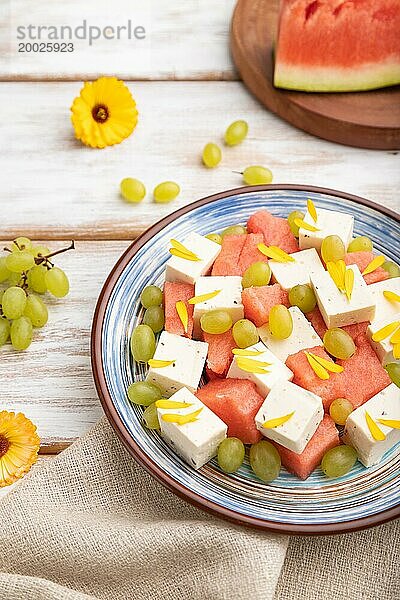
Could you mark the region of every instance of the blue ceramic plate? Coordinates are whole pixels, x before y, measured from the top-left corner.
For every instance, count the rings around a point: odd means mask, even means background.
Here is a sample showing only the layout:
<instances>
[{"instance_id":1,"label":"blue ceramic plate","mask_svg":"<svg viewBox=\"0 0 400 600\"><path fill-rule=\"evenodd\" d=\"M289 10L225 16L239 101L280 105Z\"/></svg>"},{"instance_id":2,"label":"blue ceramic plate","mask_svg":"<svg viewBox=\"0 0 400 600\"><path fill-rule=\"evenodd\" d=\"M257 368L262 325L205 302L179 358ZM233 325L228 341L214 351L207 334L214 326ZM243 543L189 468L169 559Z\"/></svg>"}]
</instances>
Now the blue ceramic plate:
<instances>
[{"instance_id":1,"label":"blue ceramic plate","mask_svg":"<svg viewBox=\"0 0 400 600\"><path fill-rule=\"evenodd\" d=\"M274 214L285 217L294 209L304 210L307 198L311 198L317 207L350 213L355 216L355 234L368 236L373 240L376 251L399 263L400 222L397 215L366 200L333 190L291 185L273 185L237 189L207 198L183 208L156 224L135 241L115 266L102 291L95 315L92 334L92 362L97 389L106 413L116 431L135 459L160 481L179 495L201 507L238 523L269 529L298 533L332 533L365 528L400 516L400 463L399 448L392 449L378 466L366 469L358 461L351 472L339 479L328 480L318 468L305 482L282 470L278 479L266 485L252 474L247 459L238 473L229 476L220 471L215 459L198 471L193 470L170 449L156 432L146 430L141 423L142 408L130 404L125 392L130 383L145 377L145 368L132 362L129 350L129 338L134 327L141 322L143 312L139 300L141 290L148 284L162 285L170 238L181 240L192 230L202 234L221 230L232 224L245 223L250 214L265 207Z\"/></svg>"}]
</instances>

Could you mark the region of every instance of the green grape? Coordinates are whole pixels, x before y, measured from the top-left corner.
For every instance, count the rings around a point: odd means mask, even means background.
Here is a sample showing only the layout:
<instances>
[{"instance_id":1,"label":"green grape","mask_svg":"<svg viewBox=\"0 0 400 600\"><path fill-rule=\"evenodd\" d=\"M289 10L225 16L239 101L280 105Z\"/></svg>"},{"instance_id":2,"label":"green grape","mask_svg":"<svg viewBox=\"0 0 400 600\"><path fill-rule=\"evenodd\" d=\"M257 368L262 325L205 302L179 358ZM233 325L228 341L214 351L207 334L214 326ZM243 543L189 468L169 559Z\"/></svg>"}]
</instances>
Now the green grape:
<instances>
[{"instance_id":1,"label":"green grape","mask_svg":"<svg viewBox=\"0 0 400 600\"><path fill-rule=\"evenodd\" d=\"M335 235L329 235L323 239L321 247L321 255L325 263L330 262L336 262L344 259L345 255L345 248L343 242L339 236Z\"/></svg>"},{"instance_id":2,"label":"green grape","mask_svg":"<svg viewBox=\"0 0 400 600\"><path fill-rule=\"evenodd\" d=\"M32 245L32 243L30 239L26 237L18 237L12 242L11 247L11 251L13 252L17 252L22 250L26 250L29 251Z\"/></svg>"},{"instance_id":3,"label":"green grape","mask_svg":"<svg viewBox=\"0 0 400 600\"><path fill-rule=\"evenodd\" d=\"M11 286L17 286L21 282L22 274L20 273L10 273L10 275L7 281L8 285Z\"/></svg>"},{"instance_id":4,"label":"green grape","mask_svg":"<svg viewBox=\"0 0 400 600\"><path fill-rule=\"evenodd\" d=\"M9 321L5 319L0 317L0 347L4 345L8 340L10 335L10 326Z\"/></svg>"},{"instance_id":5,"label":"green grape","mask_svg":"<svg viewBox=\"0 0 400 600\"><path fill-rule=\"evenodd\" d=\"M336 478L344 475L349 472L356 462L357 460L357 453L351 446L341 445L328 450L323 457L321 467L326 476L330 478Z\"/></svg>"},{"instance_id":6,"label":"green grape","mask_svg":"<svg viewBox=\"0 0 400 600\"><path fill-rule=\"evenodd\" d=\"M23 271L27 271L32 268L35 264L34 257L29 252L17 250L13 252L8 254L6 258L6 266L8 270L14 273L20 273Z\"/></svg>"},{"instance_id":7,"label":"green grape","mask_svg":"<svg viewBox=\"0 0 400 600\"><path fill-rule=\"evenodd\" d=\"M47 290L46 281L45 282L47 270L43 265L37 265L28 271L27 277L28 287L35 292L40 294L44 294Z\"/></svg>"},{"instance_id":8,"label":"green grape","mask_svg":"<svg viewBox=\"0 0 400 600\"><path fill-rule=\"evenodd\" d=\"M41 245L35 245L30 248L29 251L34 257L43 256L41 257L46 256L50 254L51 252L49 248L45 246Z\"/></svg>"},{"instance_id":9,"label":"green grape","mask_svg":"<svg viewBox=\"0 0 400 600\"><path fill-rule=\"evenodd\" d=\"M130 346L133 357L136 361L145 363L153 357L155 352L156 346L155 336L153 331L147 324L139 324L133 331L130 342Z\"/></svg>"},{"instance_id":10,"label":"green grape","mask_svg":"<svg viewBox=\"0 0 400 600\"><path fill-rule=\"evenodd\" d=\"M203 148L202 158L204 165L209 168L214 168L218 166L222 158L222 154L221 150L217 144L213 143L209 143Z\"/></svg>"},{"instance_id":11,"label":"green grape","mask_svg":"<svg viewBox=\"0 0 400 600\"><path fill-rule=\"evenodd\" d=\"M390 363L385 366L385 368L391 380L396 386L400 388L400 363Z\"/></svg>"},{"instance_id":12,"label":"green grape","mask_svg":"<svg viewBox=\"0 0 400 600\"><path fill-rule=\"evenodd\" d=\"M336 327L327 330L324 335L323 340L324 346L328 353L336 358L343 359L348 359L353 355L356 349L352 337L344 330Z\"/></svg>"},{"instance_id":13,"label":"green grape","mask_svg":"<svg viewBox=\"0 0 400 600\"><path fill-rule=\"evenodd\" d=\"M12 322L10 330L10 334L11 340L12 345L15 350L23 350L27 349L30 345L32 341L33 332L33 328L32 323L29 318L25 316L21 316Z\"/></svg>"},{"instance_id":14,"label":"green grape","mask_svg":"<svg viewBox=\"0 0 400 600\"><path fill-rule=\"evenodd\" d=\"M249 320L245 319L241 319L234 324L232 331L233 337L238 348L246 348L249 346L256 344L259 340L259 336L258 331L255 325Z\"/></svg>"},{"instance_id":15,"label":"green grape","mask_svg":"<svg viewBox=\"0 0 400 600\"><path fill-rule=\"evenodd\" d=\"M211 234L207 234L205 237L210 240L221 245L222 241L222 238L220 234L216 233L209 233Z\"/></svg>"},{"instance_id":16,"label":"green grape","mask_svg":"<svg viewBox=\"0 0 400 600\"><path fill-rule=\"evenodd\" d=\"M373 244L370 238L369 238L365 236L360 236L352 240L347 249L347 252L352 253L352 252L365 251L372 251L373 249Z\"/></svg>"},{"instance_id":17,"label":"green grape","mask_svg":"<svg viewBox=\"0 0 400 600\"><path fill-rule=\"evenodd\" d=\"M228 146L234 146L241 143L247 136L248 132L248 125L246 121L242 120L237 120L229 125L225 133L224 137L225 141Z\"/></svg>"},{"instance_id":18,"label":"green grape","mask_svg":"<svg viewBox=\"0 0 400 600\"><path fill-rule=\"evenodd\" d=\"M270 184L273 179L273 175L271 171L267 168L260 166L250 166L245 169L243 173L243 179L245 183L249 185L253 185Z\"/></svg>"},{"instance_id":19,"label":"green grape","mask_svg":"<svg viewBox=\"0 0 400 600\"><path fill-rule=\"evenodd\" d=\"M288 216L288 222L292 233L297 239L299 236L299 226L295 224L295 220L298 219L304 220L305 214L306 213L299 211L296 210L291 212Z\"/></svg>"},{"instance_id":20,"label":"green grape","mask_svg":"<svg viewBox=\"0 0 400 600\"><path fill-rule=\"evenodd\" d=\"M2 300L2 308L4 316L9 319L17 319L22 316L26 305L27 298L25 293L22 288L13 286L5 290Z\"/></svg>"},{"instance_id":21,"label":"green grape","mask_svg":"<svg viewBox=\"0 0 400 600\"><path fill-rule=\"evenodd\" d=\"M165 320L164 311L161 306L152 306L145 310L143 321L143 323L151 327L155 334L163 330Z\"/></svg>"},{"instance_id":22,"label":"green grape","mask_svg":"<svg viewBox=\"0 0 400 600\"><path fill-rule=\"evenodd\" d=\"M221 232L221 238L223 239L225 236L230 235L243 235L247 234L247 230L245 226L239 225L234 225L228 227Z\"/></svg>"},{"instance_id":23,"label":"green grape","mask_svg":"<svg viewBox=\"0 0 400 600\"><path fill-rule=\"evenodd\" d=\"M6 257L0 257L0 283L2 283L8 279L11 273L9 269L7 268L6 263Z\"/></svg>"},{"instance_id":24,"label":"green grape","mask_svg":"<svg viewBox=\"0 0 400 600\"><path fill-rule=\"evenodd\" d=\"M291 334L293 330L293 322L291 314L287 308L283 305L279 304L272 307L269 313L269 328L271 335L277 339L287 339Z\"/></svg>"},{"instance_id":25,"label":"green grape","mask_svg":"<svg viewBox=\"0 0 400 600\"><path fill-rule=\"evenodd\" d=\"M224 333L229 330L232 326L232 319L230 314L226 311L217 309L209 311L203 314L200 319L200 325L202 330L207 333L212 334L220 334Z\"/></svg>"},{"instance_id":26,"label":"green grape","mask_svg":"<svg viewBox=\"0 0 400 600\"><path fill-rule=\"evenodd\" d=\"M24 311L24 316L28 317L31 321L33 326L37 328L40 328L47 324L48 318L48 310L45 304L39 296L32 294L27 297L25 308Z\"/></svg>"},{"instance_id":27,"label":"green grape","mask_svg":"<svg viewBox=\"0 0 400 600\"><path fill-rule=\"evenodd\" d=\"M144 288L141 293L140 299L142 304L145 308L149 308L152 306L161 306L163 299L163 295L162 290L158 287L154 285L151 285Z\"/></svg>"},{"instance_id":28,"label":"green grape","mask_svg":"<svg viewBox=\"0 0 400 600\"><path fill-rule=\"evenodd\" d=\"M144 198L146 194L146 189L143 183L137 179L131 178L124 178L120 184L120 192L125 201L129 203L137 203L141 202Z\"/></svg>"},{"instance_id":29,"label":"green grape","mask_svg":"<svg viewBox=\"0 0 400 600\"><path fill-rule=\"evenodd\" d=\"M250 465L253 471L259 478L265 482L270 482L277 478L279 474L281 466L281 461L280 456L276 448L269 441L262 440L251 446L249 455Z\"/></svg>"},{"instance_id":30,"label":"green grape","mask_svg":"<svg viewBox=\"0 0 400 600\"><path fill-rule=\"evenodd\" d=\"M234 473L239 469L243 462L245 455L245 447L241 440L235 437L228 437L222 441L218 448L217 458L219 466L225 473Z\"/></svg>"},{"instance_id":31,"label":"green grape","mask_svg":"<svg viewBox=\"0 0 400 600\"><path fill-rule=\"evenodd\" d=\"M330 415L336 424L341 425L345 425L348 416L352 413L354 409L352 403L348 400L344 398L336 398L331 404L329 410Z\"/></svg>"},{"instance_id":32,"label":"green grape","mask_svg":"<svg viewBox=\"0 0 400 600\"><path fill-rule=\"evenodd\" d=\"M163 182L156 186L153 193L154 199L156 203L168 203L175 199L180 193L180 188L178 184L174 182L170 181L165 181L167 182Z\"/></svg>"},{"instance_id":33,"label":"green grape","mask_svg":"<svg viewBox=\"0 0 400 600\"><path fill-rule=\"evenodd\" d=\"M145 426L149 429L159 430L160 426L158 418L157 409L155 403L152 403L144 410L143 415L143 422Z\"/></svg>"},{"instance_id":34,"label":"green grape","mask_svg":"<svg viewBox=\"0 0 400 600\"><path fill-rule=\"evenodd\" d=\"M397 264L392 261L385 261L382 266L388 273L390 278L400 277L400 268Z\"/></svg>"},{"instance_id":35,"label":"green grape","mask_svg":"<svg viewBox=\"0 0 400 600\"><path fill-rule=\"evenodd\" d=\"M315 308L316 304L316 298L313 289L309 285L305 284L298 284L290 289L289 294L289 301L292 306L296 306L304 313L311 312Z\"/></svg>"},{"instance_id":36,"label":"green grape","mask_svg":"<svg viewBox=\"0 0 400 600\"><path fill-rule=\"evenodd\" d=\"M145 406L148 406L158 400L162 398L162 393L159 387L152 383L145 381L139 381L131 384L128 388L127 392L129 400L133 403Z\"/></svg>"},{"instance_id":37,"label":"green grape","mask_svg":"<svg viewBox=\"0 0 400 600\"><path fill-rule=\"evenodd\" d=\"M48 291L54 296L58 298L61 298L67 295L69 291L69 281L66 275L63 270L57 267L54 267L47 271L46 270L45 279L45 283Z\"/></svg>"},{"instance_id":38,"label":"green grape","mask_svg":"<svg viewBox=\"0 0 400 600\"><path fill-rule=\"evenodd\" d=\"M242 280L242 284L243 288L265 286L269 284L271 277L271 270L269 265L267 262L263 262L259 261L252 264L247 268L243 275Z\"/></svg>"}]
</instances>

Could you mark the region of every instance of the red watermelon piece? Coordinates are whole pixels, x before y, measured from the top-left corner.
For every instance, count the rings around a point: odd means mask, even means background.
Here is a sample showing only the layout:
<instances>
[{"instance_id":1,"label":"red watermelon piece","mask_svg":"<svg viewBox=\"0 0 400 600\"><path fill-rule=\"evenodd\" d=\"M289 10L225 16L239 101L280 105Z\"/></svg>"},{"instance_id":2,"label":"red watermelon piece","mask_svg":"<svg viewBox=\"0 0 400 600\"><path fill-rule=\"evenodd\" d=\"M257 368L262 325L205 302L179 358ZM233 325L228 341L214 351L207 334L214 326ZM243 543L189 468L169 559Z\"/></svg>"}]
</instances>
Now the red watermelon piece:
<instances>
[{"instance_id":1,"label":"red watermelon piece","mask_svg":"<svg viewBox=\"0 0 400 600\"><path fill-rule=\"evenodd\" d=\"M244 273L249 266L255 262L268 262L268 258L258 250L257 245L264 242L264 237L262 233L251 233L246 236L246 240L241 252L239 262L239 267L242 274Z\"/></svg>"},{"instance_id":2,"label":"red watermelon piece","mask_svg":"<svg viewBox=\"0 0 400 600\"><path fill-rule=\"evenodd\" d=\"M272 441L279 452L283 466L290 472L303 480L307 479L312 472L319 466L325 453L333 447L340 445L339 434L334 422L330 416L325 415L312 438L310 440L302 453L298 454Z\"/></svg>"},{"instance_id":3,"label":"red watermelon piece","mask_svg":"<svg viewBox=\"0 0 400 600\"><path fill-rule=\"evenodd\" d=\"M365 90L400 84L400 14L398 0L283 0L280 4L279 30L276 53L274 79L275 86L283 88L314 92L337 92Z\"/></svg>"},{"instance_id":4,"label":"red watermelon piece","mask_svg":"<svg viewBox=\"0 0 400 600\"><path fill-rule=\"evenodd\" d=\"M330 373L329 379L325 380L320 379L315 373L309 364L305 353L306 351L314 354L332 362L334 362L322 347L317 346L310 349L302 350L295 354L289 356L286 361L286 365L291 369L294 374L293 384L294 383L314 393L322 398L325 411L327 412L332 401L337 398L344 397L345 381L343 377L344 373Z\"/></svg>"},{"instance_id":5,"label":"red watermelon piece","mask_svg":"<svg viewBox=\"0 0 400 600\"><path fill-rule=\"evenodd\" d=\"M306 317L311 323L313 327L322 340L324 335L327 330L324 320L317 305L313 310L305 315Z\"/></svg>"},{"instance_id":6,"label":"red watermelon piece","mask_svg":"<svg viewBox=\"0 0 400 600\"><path fill-rule=\"evenodd\" d=\"M375 256L373 252L367 251L360 251L358 252L353 252L345 254L345 261L346 265L350 265L354 264L358 266L361 273L362 273L369 263L373 260ZM381 267L379 267L371 273L364 275L364 279L367 284L370 284L385 280L389 278L389 275L387 271Z\"/></svg>"},{"instance_id":7,"label":"red watermelon piece","mask_svg":"<svg viewBox=\"0 0 400 600\"><path fill-rule=\"evenodd\" d=\"M351 325L342 327L343 331L344 330L351 336L355 343L357 339L361 339L360 336L364 336L365 340L367 340L366 335L367 329L369 325L369 322L362 322L355 324Z\"/></svg>"},{"instance_id":8,"label":"red watermelon piece","mask_svg":"<svg viewBox=\"0 0 400 600\"><path fill-rule=\"evenodd\" d=\"M241 235L227 235L223 237L221 250L213 266L211 276L241 276L242 274L239 264L239 260L241 252L246 241L247 236L245 234Z\"/></svg>"},{"instance_id":9,"label":"red watermelon piece","mask_svg":"<svg viewBox=\"0 0 400 600\"><path fill-rule=\"evenodd\" d=\"M250 319L258 328L268 322L270 309L277 304L282 304L288 307L290 306L288 296L288 292L284 290L279 284L273 284L273 285L245 288L242 293L242 300L244 307L245 318Z\"/></svg>"},{"instance_id":10,"label":"red watermelon piece","mask_svg":"<svg viewBox=\"0 0 400 600\"><path fill-rule=\"evenodd\" d=\"M197 391L196 396L228 425L228 436L233 437L238 437L244 444L252 444L258 442L262 437L260 432L256 428L254 418L264 400L264 399L257 391L255 384L247 380L237 379L216 379L209 382Z\"/></svg>"},{"instance_id":11,"label":"red watermelon piece","mask_svg":"<svg viewBox=\"0 0 400 600\"><path fill-rule=\"evenodd\" d=\"M230 330L222 334L209 334L203 331L203 340L208 343L207 370L208 377L211 379L213 374L219 377L225 377L227 373L233 358L232 349L236 347L236 345L231 330Z\"/></svg>"},{"instance_id":12,"label":"red watermelon piece","mask_svg":"<svg viewBox=\"0 0 400 600\"><path fill-rule=\"evenodd\" d=\"M165 330L174 334L192 338L193 328L193 316L194 306L187 303L187 301L195 295L193 285L188 283L172 282L165 282L164 287L164 299L165 321ZM185 302L188 313L188 330L186 334L183 325L176 310L176 302L181 301Z\"/></svg>"},{"instance_id":13,"label":"red watermelon piece","mask_svg":"<svg viewBox=\"0 0 400 600\"><path fill-rule=\"evenodd\" d=\"M265 210L257 212L250 217L247 223L247 229L249 233L262 233L264 237L264 241L266 245L274 245L279 247L288 253L298 252L299 248L298 243L291 231L287 219L277 217Z\"/></svg>"}]
</instances>

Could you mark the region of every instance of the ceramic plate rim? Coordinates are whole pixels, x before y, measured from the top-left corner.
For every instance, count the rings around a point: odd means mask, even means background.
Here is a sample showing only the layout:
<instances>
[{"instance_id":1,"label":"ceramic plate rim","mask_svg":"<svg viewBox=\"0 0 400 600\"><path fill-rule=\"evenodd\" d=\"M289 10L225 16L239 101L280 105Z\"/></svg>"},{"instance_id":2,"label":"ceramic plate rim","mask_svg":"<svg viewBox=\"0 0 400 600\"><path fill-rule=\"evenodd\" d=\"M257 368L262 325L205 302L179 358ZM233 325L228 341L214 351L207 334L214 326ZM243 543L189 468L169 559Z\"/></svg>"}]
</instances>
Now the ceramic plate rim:
<instances>
[{"instance_id":1,"label":"ceramic plate rim","mask_svg":"<svg viewBox=\"0 0 400 600\"><path fill-rule=\"evenodd\" d=\"M115 432L132 457L158 481L177 495L197 507L233 523L263 530L288 534L305 535L317 535L336 534L361 530L387 522L400 517L400 504L380 512L360 518L337 523L311 524L282 523L241 514L210 501L175 480L151 460L131 436L112 401L105 376L102 355L102 334L104 317L111 294L118 280L134 255L157 233L176 219L204 205L229 197L253 192L286 191L314 192L352 201L380 212L400 223L400 215L394 211L362 197L333 189L322 187L292 184L271 184L273 185L246 186L217 193L206 197L184 206L161 219L136 238L114 265L100 292L93 318L91 337L91 365L96 389L104 411Z\"/></svg>"}]
</instances>

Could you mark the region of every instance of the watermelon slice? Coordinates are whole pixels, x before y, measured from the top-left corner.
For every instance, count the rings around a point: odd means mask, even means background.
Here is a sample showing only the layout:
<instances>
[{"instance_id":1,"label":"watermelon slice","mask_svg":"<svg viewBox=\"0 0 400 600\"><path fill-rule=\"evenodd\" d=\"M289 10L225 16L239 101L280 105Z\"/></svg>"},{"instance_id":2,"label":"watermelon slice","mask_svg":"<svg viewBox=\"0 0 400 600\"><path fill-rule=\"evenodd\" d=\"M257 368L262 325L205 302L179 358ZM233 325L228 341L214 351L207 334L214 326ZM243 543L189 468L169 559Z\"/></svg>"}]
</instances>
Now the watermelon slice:
<instances>
[{"instance_id":1,"label":"watermelon slice","mask_svg":"<svg viewBox=\"0 0 400 600\"><path fill-rule=\"evenodd\" d=\"M245 317L253 322L258 328L268 322L270 309L277 304L282 304L288 307L290 306L288 296L288 292L284 290L279 284L273 284L273 285L245 288L242 293L242 300L244 308Z\"/></svg>"},{"instance_id":2,"label":"watermelon slice","mask_svg":"<svg viewBox=\"0 0 400 600\"><path fill-rule=\"evenodd\" d=\"M288 253L298 252L299 248L298 243L291 231L287 219L276 217L267 211L263 210L255 213L248 219L247 228L249 233L262 233L264 237L264 241L266 245L274 245L279 247Z\"/></svg>"},{"instance_id":3,"label":"watermelon slice","mask_svg":"<svg viewBox=\"0 0 400 600\"><path fill-rule=\"evenodd\" d=\"M327 328L323 318L317 305L313 310L305 315L310 322L317 333L322 340Z\"/></svg>"},{"instance_id":4,"label":"watermelon slice","mask_svg":"<svg viewBox=\"0 0 400 600\"><path fill-rule=\"evenodd\" d=\"M268 258L258 250L257 245L264 242L264 237L262 233L250 233L246 236L246 240L241 252L239 260L239 267L242 274L244 273L249 266L255 262L268 262Z\"/></svg>"},{"instance_id":5,"label":"watermelon slice","mask_svg":"<svg viewBox=\"0 0 400 600\"><path fill-rule=\"evenodd\" d=\"M165 282L164 287L164 299L165 321L165 330L171 333L191 338L193 331L193 316L194 306L187 303L187 301L194 296L194 287L192 284L175 282ZM188 331L185 333L183 324L176 310L176 302L181 301L185 302L188 314Z\"/></svg>"},{"instance_id":6,"label":"watermelon slice","mask_svg":"<svg viewBox=\"0 0 400 600\"><path fill-rule=\"evenodd\" d=\"M254 419L264 399L257 391L254 383L247 380L237 379L216 379L209 382L197 391L196 396L228 425L228 437L238 437L244 444L252 444L258 442L262 437L261 433L257 430Z\"/></svg>"},{"instance_id":7,"label":"watermelon slice","mask_svg":"<svg viewBox=\"0 0 400 600\"><path fill-rule=\"evenodd\" d=\"M338 432L334 423L330 416L325 415L313 436L302 453L298 454L272 441L279 452L283 466L290 472L294 474L301 479L305 480L320 464L325 453L330 449L340 444Z\"/></svg>"},{"instance_id":8,"label":"watermelon slice","mask_svg":"<svg viewBox=\"0 0 400 600\"><path fill-rule=\"evenodd\" d=\"M350 265L354 264L358 266L361 272L371 263L375 256L373 252L367 251L360 251L346 254L344 259L346 264ZM377 282L386 280L390 277L387 271L381 267L379 267L372 272L364 275L364 279L367 284L377 283ZM399 38L400 36L400 30L399 32Z\"/></svg>"},{"instance_id":9,"label":"watermelon slice","mask_svg":"<svg viewBox=\"0 0 400 600\"><path fill-rule=\"evenodd\" d=\"M221 334L209 334L203 331L203 340L209 344L206 369L208 378L213 380L213 375L217 377L225 377L233 359L232 349L236 347L236 345L231 330L229 330L225 333Z\"/></svg>"},{"instance_id":10,"label":"watermelon slice","mask_svg":"<svg viewBox=\"0 0 400 600\"><path fill-rule=\"evenodd\" d=\"M400 84L400 13L398 0L282 0L281 7L275 66L274 83L277 87L307 91L332 92L365 90Z\"/></svg>"},{"instance_id":11,"label":"watermelon slice","mask_svg":"<svg viewBox=\"0 0 400 600\"><path fill-rule=\"evenodd\" d=\"M241 276L242 274L239 264L239 260L241 252L246 241L247 236L243 234L244 235L227 235L223 237L221 251L213 265L212 272L212 276Z\"/></svg>"}]
</instances>

